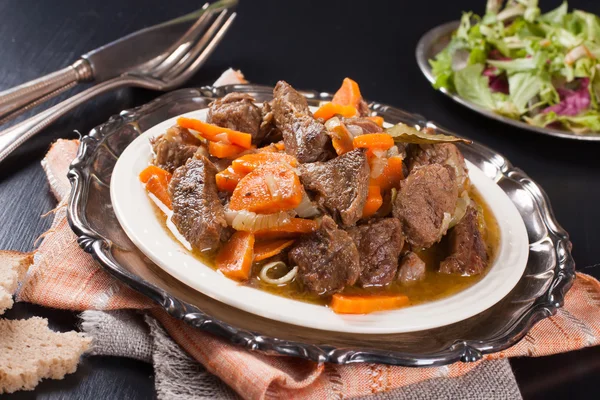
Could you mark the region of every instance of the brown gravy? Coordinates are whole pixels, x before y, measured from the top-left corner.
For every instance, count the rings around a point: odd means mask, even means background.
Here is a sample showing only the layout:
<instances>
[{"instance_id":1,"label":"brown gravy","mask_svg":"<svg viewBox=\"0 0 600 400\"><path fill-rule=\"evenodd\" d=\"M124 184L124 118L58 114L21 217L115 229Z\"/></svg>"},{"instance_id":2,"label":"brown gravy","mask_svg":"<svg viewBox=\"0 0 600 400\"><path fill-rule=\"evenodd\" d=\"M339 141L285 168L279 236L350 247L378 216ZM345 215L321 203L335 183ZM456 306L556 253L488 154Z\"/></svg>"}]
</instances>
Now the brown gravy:
<instances>
[{"instance_id":1,"label":"brown gravy","mask_svg":"<svg viewBox=\"0 0 600 400\"><path fill-rule=\"evenodd\" d=\"M439 263L449 255L447 236L430 248L417 253L421 259L426 262L427 272L425 279L410 286L405 286L394 282L387 287L371 288L348 287L341 293L350 294L405 294L410 300L410 304L413 305L444 298L457 293L475 284L483 278L494 261L498 247L500 236L499 227L497 221L489 207L475 188L471 186L469 190L469 196L479 207L486 227L484 237L487 247L489 261L485 273L474 276L463 276L438 273ZM255 263L251 279L245 285L269 292L278 295L315 304L328 305L330 298L322 297L304 291L300 283L296 280L286 286L275 286L262 282L258 276L261 267L271 260L267 260L263 262ZM199 251L195 250L191 253L199 260L215 269L214 257L208 257ZM172 239L177 240L166 226L164 214L155 206L155 212L164 228Z\"/></svg>"}]
</instances>

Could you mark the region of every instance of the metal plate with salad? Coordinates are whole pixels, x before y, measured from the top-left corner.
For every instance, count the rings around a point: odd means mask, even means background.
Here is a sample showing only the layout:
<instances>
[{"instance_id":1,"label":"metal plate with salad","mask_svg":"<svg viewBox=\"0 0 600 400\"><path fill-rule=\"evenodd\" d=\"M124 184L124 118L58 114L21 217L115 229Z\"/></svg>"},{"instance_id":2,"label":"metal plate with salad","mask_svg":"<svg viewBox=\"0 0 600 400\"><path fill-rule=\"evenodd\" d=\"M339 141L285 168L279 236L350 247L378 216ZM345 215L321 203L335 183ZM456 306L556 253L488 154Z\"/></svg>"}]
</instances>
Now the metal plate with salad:
<instances>
[{"instance_id":1,"label":"metal plate with salad","mask_svg":"<svg viewBox=\"0 0 600 400\"><path fill-rule=\"evenodd\" d=\"M423 36L417 47L417 58L420 68L435 88L450 96L456 101L487 116L518 127L559 137L583 140L600 140L600 106L600 18L592 13L579 10L569 11L567 1L552 11L542 13L537 0L524 0L514 1L488 0L484 16L480 16L470 12L464 12L461 20L438 26Z\"/></svg>"}]
</instances>

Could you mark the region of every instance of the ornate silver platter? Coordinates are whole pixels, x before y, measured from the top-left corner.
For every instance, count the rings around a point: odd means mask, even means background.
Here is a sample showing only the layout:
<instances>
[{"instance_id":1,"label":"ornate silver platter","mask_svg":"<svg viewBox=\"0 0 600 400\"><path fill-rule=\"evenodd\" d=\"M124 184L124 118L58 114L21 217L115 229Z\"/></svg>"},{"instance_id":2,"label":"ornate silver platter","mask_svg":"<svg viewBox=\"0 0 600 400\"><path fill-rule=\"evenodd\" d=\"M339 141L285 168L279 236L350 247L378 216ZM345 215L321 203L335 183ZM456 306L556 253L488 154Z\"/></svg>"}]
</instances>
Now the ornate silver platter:
<instances>
[{"instance_id":1,"label":"ornate silver platter","mask_svg":"<svg viewBox=\"0 0 600 400\"><path fill-rule=\"evenodd\" d=\"M459 21L453 21L434 28L429 31L419 40L416 50L416 57L419 67L424 75L431 83L435 82L435 78L428 60L433 58L448 45L453 32L459 27ZM600 141L600 134L595 133L583 134L578 134L564 130L549 128L536 127L519 120L508 118L472 103L449 91L441 87L440 91L458 103L489 118L523 129L546 135L575 140L592 141Z\"/></svg>"},{"instance_id":2,"label":"ornate silver platter","mask_svg":"<svg viewBox=\"0 0 600 400\"><path fill-rule=\"evenodd\" d=\"M72 187L68 211L69 221L81 247L92 255L113 276L152 299L174 317L246 348L272 354L296 356L315 361L340 363L369 362L408 366L428 366L443 365L459 361L476 361L486 354L506 349L521 339L536 322L555 313L563 305L564 296L572 284L575 268L568 235L556 222L545 194L541 188L520 170L515 168L502 156L479 144L460 147L466 158L480 168L504 190L516 206L524 220L529 238L529 260L521 280L507 297L481 314L455 324L425 331L399 334L350 334L325 331L289 325L250 314L211 299L176 280L152 263L134 246L120 226L112 210L109 189L112 170L120 154L141 133L172 116L207 107L212 100L231 92L247 92L260 102L271 99L273 88L253 85L235 85L218 88L184 89L170 93L136 109L124 111L93 130L81 140L80 148L68 174ZM449 133L420 116L378 103L371 103L370 107L391 123L401 122L434 128L443 133ZM317 105L319 101L332 99L330 94L316 92L303 92L311 105Z\"/></svg>"}]
</instances>

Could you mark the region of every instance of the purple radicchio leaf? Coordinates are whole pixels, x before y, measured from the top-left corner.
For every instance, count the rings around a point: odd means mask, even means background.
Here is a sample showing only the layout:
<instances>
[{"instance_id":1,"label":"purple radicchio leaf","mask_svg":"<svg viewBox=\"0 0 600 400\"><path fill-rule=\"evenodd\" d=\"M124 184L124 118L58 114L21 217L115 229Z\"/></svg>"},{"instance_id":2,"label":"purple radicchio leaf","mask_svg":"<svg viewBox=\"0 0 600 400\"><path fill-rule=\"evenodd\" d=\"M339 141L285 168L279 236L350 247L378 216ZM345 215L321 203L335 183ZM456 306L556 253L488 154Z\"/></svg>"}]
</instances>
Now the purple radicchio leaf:
<instances>
[{"instance_id":1,"label":"purple radicchio leaf","mask_svg":"<svg viewBox=\"0 0 600 400\"><path fill-rule=\"evenodd\" d=\"M589 87L589 78L579 79L579 88L575 90L563 88L556 88L561 101L557 104L546 108L541 112L545 113L554 112L558 115L574 116L579 114L590 106L591 100L588 87Z\"/></svg>"},{"instance_id":2,"label":"purple radicchio leaf","mask_svg":"<svg viewBox=\"0 0 600 400\"><path fill-rule=\"evenodd\" d=\"M497 68L493 66L489 66L483 71L483 75L488 77L489 86L492 92L498 92L506 94L509 94L509 87L507 78L505 73L498 74Z\"/></svg>"}]
</instances>

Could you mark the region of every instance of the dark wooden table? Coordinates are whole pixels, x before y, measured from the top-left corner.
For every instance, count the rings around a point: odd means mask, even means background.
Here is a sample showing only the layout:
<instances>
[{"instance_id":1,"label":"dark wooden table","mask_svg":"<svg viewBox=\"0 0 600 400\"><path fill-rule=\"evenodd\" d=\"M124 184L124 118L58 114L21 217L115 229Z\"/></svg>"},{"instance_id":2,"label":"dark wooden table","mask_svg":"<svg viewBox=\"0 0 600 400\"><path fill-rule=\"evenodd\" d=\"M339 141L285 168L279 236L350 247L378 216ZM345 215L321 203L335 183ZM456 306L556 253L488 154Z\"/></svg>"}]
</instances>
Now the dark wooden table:
<instances>
[{"instance_id":1,"label":"dark wooden table","mask_svg":"<svg viewBox=\"0 0 600 400\"><path fill-rule=\"evenodd\" d=\"M416 112L499 151L543 186L550 198L558 221L570 232L577 269L600 278L599 222L600 218L600 144L562 140L533 134L486 119L460 106L433 90L420 73L415 62L414 51L418 39L428 28L458 17L461 9L482 12L485 0L455 2L438 0L405 2L363 1L355 5L347 1L277 1L241 0L238 18L230 32L206 65L188 86L208 84L229 66L241 69L252 82L272 85L281 78L297 87L334 91L346 75L359 82L366 97ZM182 0L60 0L46 1L24 0L1 0L0 5L0 90L61 68L81 54L135 30L193 10L201 3ZM55 206L39 162L51 143L58 138L75 138L75 130L84 133L121 110L143 104L158 94L138 89L124 89L104 96L81 107L26 144L0 165L0 249L33 250L35 239L49 227L50 219L41 216ZM152 368L148 364L121 358L91 357L85 359L76 373L61 381L45 381L33 392L24 392L0 397L8 399L48 399L79 398L144 399L154 397ZM550 357L516 359L511 361L525 399L592 398L596 396L600 371L600 347ZM74 313L18 303L7 315L10 319L37 315L49 318L52 328L65 331L77 328L77 319ZM596 0L572 0L570 5L600 14L600 3ZM559 0L544 0L541 5L547 9L559 5Z\"/></svg>"}]
</instances>

